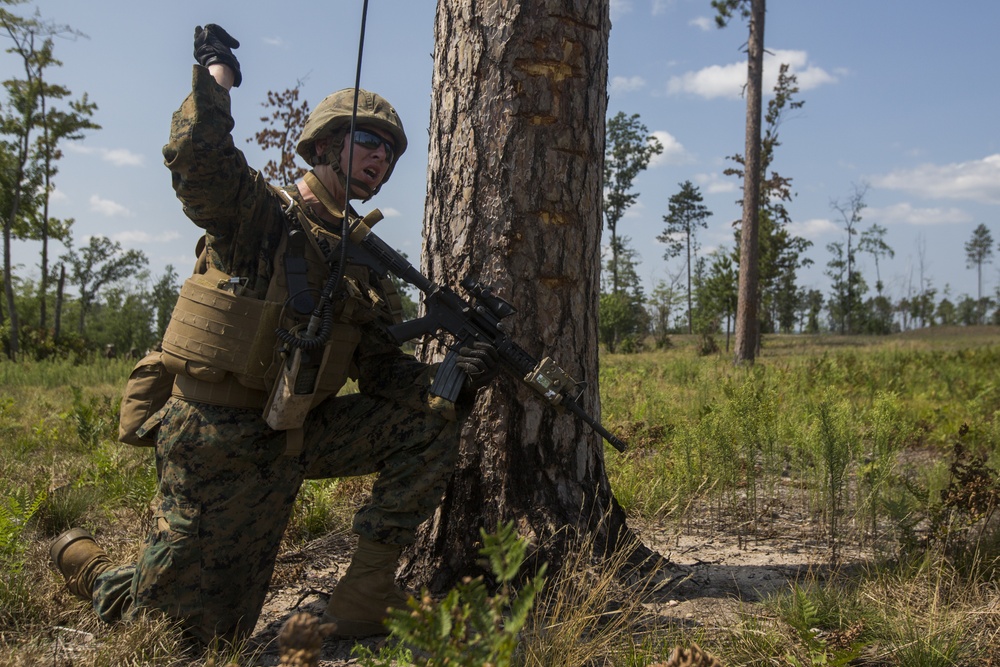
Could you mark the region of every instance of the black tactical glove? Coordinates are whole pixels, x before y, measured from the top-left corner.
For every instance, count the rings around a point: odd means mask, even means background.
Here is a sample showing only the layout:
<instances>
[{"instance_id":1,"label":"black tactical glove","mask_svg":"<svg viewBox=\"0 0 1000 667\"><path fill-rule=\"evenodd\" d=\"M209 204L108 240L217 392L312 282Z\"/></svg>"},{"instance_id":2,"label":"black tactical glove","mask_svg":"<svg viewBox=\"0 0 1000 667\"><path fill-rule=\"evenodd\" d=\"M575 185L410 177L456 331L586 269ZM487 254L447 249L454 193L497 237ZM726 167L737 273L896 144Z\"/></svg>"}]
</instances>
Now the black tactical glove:
<instances>
[{"instance_id":1,"label":"black tactical glove","mask_svg":"<svg viewBox=\"0 0 1000 667\"><path fill-rule=\"evenodd\" d=\"M462 390L473 392L485 386L496 377L500 370L499 361L499 355L496 349L490 343L479 341L474 341L471 346L463 346L459 351L456 357L456 366L465 372L468 377Z\"/></svg>"},{"instance_id":2,"label":"black tactical glove","mask_svg":"<svg viewBox=\"0 0 1000 667\"><path fill-rule=\"evenodd\" d=\"M218 25L209 23L204 26L196 26L194 36L194 57L199 64L205 67L217 63L229 66L234 74L234 87L239 87L242 77L239 63L232 50L240 47L239 41L229 35L227 31Z\"/></svg>"}]
</instances>

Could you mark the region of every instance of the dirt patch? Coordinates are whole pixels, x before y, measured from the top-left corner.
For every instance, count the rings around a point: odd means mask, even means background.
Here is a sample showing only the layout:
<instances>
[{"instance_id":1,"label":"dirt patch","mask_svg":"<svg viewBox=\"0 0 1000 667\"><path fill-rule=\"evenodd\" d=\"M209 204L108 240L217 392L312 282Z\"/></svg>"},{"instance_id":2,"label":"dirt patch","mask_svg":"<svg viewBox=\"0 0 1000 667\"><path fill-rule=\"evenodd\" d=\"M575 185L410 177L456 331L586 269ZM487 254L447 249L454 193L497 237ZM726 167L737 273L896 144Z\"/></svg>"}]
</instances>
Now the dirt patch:
<instances>
[{"instance_id":1,"label":"dirt patch","mask_svg":"<svg viewBox=\"0 0 1000 667\"><path fill-rule=\"evenodd\" d=\"M790 583L805 577L822 578L830 571L830 550L819 529L806 515L785 510L772 516L766 529L754 537L719 528L710 518L685 524L682 529L654 525L635 528L645 543L657 551L671 563L658 573L660 587L643 606L664 622L681 626L699 626L709 630L723 627L736 617L741 607L758 602L767 596L788 589ZM258 665L278 665L277 635L286 618L301 611L321 616L328 594L346 568L355 542L350 535L331 535L312 542L300 550L286 553L280 557L271 589L253 638L254 645L263 652ZM350 654L355 642L328 642L324 646L320 665L327 667L357 664ZM841 552L841 565L857 564L866 556L856 552ZM379 646L379 639L362 642L374 651Z\"/></svg>"}]
</instances>

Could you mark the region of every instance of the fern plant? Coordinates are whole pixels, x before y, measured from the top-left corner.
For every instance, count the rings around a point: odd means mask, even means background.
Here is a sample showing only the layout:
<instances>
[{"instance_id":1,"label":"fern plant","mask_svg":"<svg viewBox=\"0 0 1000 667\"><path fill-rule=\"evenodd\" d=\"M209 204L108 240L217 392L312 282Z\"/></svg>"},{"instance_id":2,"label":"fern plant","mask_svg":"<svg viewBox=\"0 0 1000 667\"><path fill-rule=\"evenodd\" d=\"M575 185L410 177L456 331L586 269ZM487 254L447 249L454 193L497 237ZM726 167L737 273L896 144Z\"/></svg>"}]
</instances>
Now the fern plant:
<instances>
[{"instance_id":1,"label":"fern plant","mask_svg":"<svg viewBox=\"0 0 1000 667\"><path fill-rule=\"evenodd\" d=\"M3 560L4 567L9 570L16 570L23 566L20 556L23 549L23 545L20 539L21 535L28 523L37 512L46 499L46 491L40 490L29 501L28 496L20 497L16 494L12 494L0 499L0 556Z\"/></svg>"},{"instance_id":2,"label":"fern plant","mask_svg":"<svg viewBox=\"0 0 1000 667\"><path fill-rule=\"evenodd\" d=\"M812 598L806 588L795 585L792 591L791 602L786 619L795 630L806 650L806 662L788 652L785 657L788 662L796 667L844 667L851 664L861 651L861 644L855 643L845 647L833 647L825 638L821 627L823 623L823 611L817 601Z\"/></svg>"}]
</instances>

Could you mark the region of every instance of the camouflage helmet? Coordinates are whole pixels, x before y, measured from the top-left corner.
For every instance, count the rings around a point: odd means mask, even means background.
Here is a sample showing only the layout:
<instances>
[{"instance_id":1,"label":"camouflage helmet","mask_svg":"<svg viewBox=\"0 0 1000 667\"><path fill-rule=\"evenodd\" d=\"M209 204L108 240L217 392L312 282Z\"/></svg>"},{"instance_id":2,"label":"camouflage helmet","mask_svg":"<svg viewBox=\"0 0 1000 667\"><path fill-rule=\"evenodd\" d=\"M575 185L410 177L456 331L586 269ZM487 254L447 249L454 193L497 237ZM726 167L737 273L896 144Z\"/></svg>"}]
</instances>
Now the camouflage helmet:
<instances>
[{"instance_id":1,"label":"camouflage helmet","mask_svg":"<svg viewBox=\"0 0 1000 667\"><path fill-rule=\"evenodd\" d=\"M352 116L355 88L346 88L333 93L324 98L310 114L296 148L297 152L311 167L324 162L324 157L316 155L315 144L317 140L329 137L334 140L333 150L338 155L343 145L343 134L350 126ZM395 157L388 167L381 183L387 182L396 163L407 147L407 140L402 123L394 107L380 95L362 89L358 90L358 101L356 127L371 127L385 131L393 138ZM339 161L333 160L330 165L339 173Z\"/></svg>"}]
</instances>

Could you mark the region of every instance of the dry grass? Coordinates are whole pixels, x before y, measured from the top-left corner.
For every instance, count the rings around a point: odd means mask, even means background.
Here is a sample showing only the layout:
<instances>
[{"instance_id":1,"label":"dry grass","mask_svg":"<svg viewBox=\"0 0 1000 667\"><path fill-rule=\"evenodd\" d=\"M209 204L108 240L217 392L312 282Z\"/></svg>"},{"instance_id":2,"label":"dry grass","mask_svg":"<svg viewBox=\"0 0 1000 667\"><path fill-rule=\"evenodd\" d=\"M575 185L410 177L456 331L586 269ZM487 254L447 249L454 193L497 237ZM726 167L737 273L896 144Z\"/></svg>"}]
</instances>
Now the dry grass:
<instances>
[{"instance_id":1,"label":"dry grass","mask_svg":"<svg viewBox=\"0 0 1000 667\"><path fill-rule=\"evenodd\" d=\"M880 543L879 559L836 576L801 579L768 601L714 599L727 619L663 613L666 600L681 593L660 588L660 578L623 579L624 555L601 563L585 541L572 551L563 570L553 575L517 650L524 665L640 667L669 660L674 649L696 643L728 665L832 664L857 649L857 665L1000 665L1000 593L997 582L1000 541L985 519L971 530L951 535L947 553L931 538L929 526L951 526L934 506L948 482L948 457L961 424L969 424L968 447L987 456L987 467L997 468L1000 404L993 368L974 365L994 358L1000 328L929 329L880 339L767 335L759 369L763 400L776 401L775 449L766 451L744 433L740 397L753 397L725 354L702 360L680 335L671 351L605 359L605 425L641 444L624 456L608 455L617 496L630 511L630 521L647 535L685 536L697 529L707 538L739 538L742 558L761 544L778 546L782 531L800 531L801 541L826 536L823 494L815 491L823 463L810 452L809 409L790 400L810 393L809 382L822 372L825 383L843 382L840 394L856 403L860 442L846 488L843 546ZM182 636L164 620L151 617L112 628L99 623L87 606L71 598L47 563L47 542L69 523L82 523L96 533L117 562L133 559L145 535L153 474L151 452L115 445L107 421L120 387L106 369L32 368L33 378L16 377L10 365L0 364L0 379L7 377L27 400L0 400L0 501L43 494L47 500L31 520L16 527L19 540L3 555L0 573L0 665L108 665L255 664L265 660L250 646L185 654ZM278 569L275 584L293 586L300 568L309 567L310 547L348 533L352 514L367 493L369 480L311 483L296 509L281 553L297 557ZM889 388L899 400L899 420L888 431L900 437L884 495L861 508L872 459L872 416L878 390ZM689 585L679 602L698 601L703 592ZM729 458L712 449L744 439ZM795 512L796 522L781 522L774 517ZM86 387L78 398L69 387ZM907 529L913 542L902 548ZM721 474L712 465L732 466Z\"/></svg>"}]
</instances>

